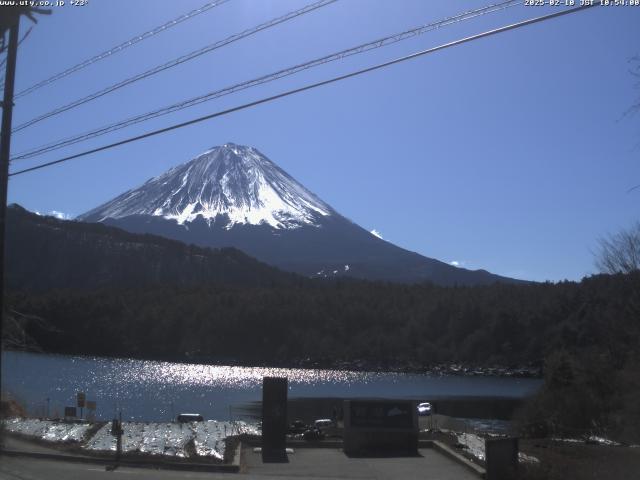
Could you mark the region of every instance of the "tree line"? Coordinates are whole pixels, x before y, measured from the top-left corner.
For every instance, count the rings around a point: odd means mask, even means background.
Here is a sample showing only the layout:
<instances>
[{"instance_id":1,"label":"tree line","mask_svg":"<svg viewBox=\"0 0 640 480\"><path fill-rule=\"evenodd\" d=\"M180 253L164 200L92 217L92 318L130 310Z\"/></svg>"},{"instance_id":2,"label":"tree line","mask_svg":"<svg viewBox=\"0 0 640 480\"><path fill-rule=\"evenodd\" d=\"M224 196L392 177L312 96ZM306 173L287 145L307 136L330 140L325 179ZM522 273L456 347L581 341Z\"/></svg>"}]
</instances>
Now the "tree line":
<instances>
[{"instance_id":1,"label":"tree line","mask_svg":"<svg viewBox=\"0 0 640 480\"><path fill-rule=\"evenodd\" d=\"M362 360L378 366L411 365L418 369L442 362L457 362L475 365L523 365L542 361L551 353L560 350L571 352L595 348L607 354L616 367L622 365L630 352L638 346L640 310L640 272L630 274L600 275L573 282L467 287L441 287L430 285L404 285L343 280L337 281L302 281L284 286L246 287L219 284L202 287L155 287L87 290L65 289L37 292L13 291L7 299L13 311L31 315L44 321L50 328L44 328L42 321L26 323L26 331L48 352L214 361L238 360L247 363L291 364L309 358L321 366Z\"/></svg>"}]
</instances>

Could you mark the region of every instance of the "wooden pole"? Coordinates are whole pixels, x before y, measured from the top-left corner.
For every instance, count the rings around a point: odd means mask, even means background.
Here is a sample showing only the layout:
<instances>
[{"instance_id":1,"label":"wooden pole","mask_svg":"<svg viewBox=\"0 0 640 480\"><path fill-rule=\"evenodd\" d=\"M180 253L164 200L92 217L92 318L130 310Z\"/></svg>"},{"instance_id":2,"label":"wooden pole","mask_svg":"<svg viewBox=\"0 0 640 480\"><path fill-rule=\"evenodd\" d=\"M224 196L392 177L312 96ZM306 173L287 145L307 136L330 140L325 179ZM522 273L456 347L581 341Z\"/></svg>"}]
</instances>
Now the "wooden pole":
<instances>
[{"instance_id":1,"label":"wooden pole","mask_svg":"<svg viewBox=\"0 0 640 480\"><path fill-rule=\"evenodd\" d=\"M7 57L5 75L4 95L2 105L2 121L0 133L0 346L3 338L3 322L6 308L4 292L5 288L5 241L8 183L12 121L13 102L19 28L20 15L16 14L9 31L9 41L7 49ZM1 384L2 356L0 347L0 386Z\"/></svg>"}]
</instances>

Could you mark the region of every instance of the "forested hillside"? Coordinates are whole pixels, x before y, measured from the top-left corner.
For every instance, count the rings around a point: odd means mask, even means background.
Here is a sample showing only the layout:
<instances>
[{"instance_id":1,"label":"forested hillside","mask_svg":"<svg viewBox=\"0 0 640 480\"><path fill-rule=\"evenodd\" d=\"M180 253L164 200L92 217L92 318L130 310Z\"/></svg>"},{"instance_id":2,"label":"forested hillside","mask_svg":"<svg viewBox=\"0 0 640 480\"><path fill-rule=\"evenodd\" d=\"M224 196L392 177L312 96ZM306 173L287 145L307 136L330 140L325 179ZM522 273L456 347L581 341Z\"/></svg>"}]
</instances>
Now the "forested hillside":
<instances>
[{"instance_id":1,"label":"forested hillside","mask_svg":"<svg viewBox=\"0 0 640 480\"><path fill-rule=\"evenodd\" d=\"M244 363L293 364L308 357L321 366L359 360L380 368L406 365L418 370L438 362L460 362L475 365L499 364L519 365L542 361L548 354L559 350L578 351L594 348L606 353L617 364L623 363L627 353L638 347L640 321L640 273L628 275L590 277L579 283L516 285L497 284L493 286L452 288L427 285L415 286L348 281L306 281L281 287L257 287L215 286L188 288L103 289L98 291L56 290L40 294L12 293L8 302L17 311L37 315L57 329L59 333L40 334L37 329L28 331L46 351L178 359L194 358L213 361L235 360Z\"/></svg>"},{"instance_id":2,"label":"forested hillside","mask_svg":"<svg viewBox=\"0 0 640 480\"><path fill-rule=\"evenodd\" d=\"M132 234L116 228L103 225L60 220L56 218L36 215L15 204L8 207L7 224L7 286L11 289L42 291L57 288L90 289L105 287L134 287L167 285L182 286L207 285L219 283L253 286L262 285L290 285L300 280L297 276L266 265L233 248L212 249L194 246L148 234Z\"/></svg>"}]
</instances>

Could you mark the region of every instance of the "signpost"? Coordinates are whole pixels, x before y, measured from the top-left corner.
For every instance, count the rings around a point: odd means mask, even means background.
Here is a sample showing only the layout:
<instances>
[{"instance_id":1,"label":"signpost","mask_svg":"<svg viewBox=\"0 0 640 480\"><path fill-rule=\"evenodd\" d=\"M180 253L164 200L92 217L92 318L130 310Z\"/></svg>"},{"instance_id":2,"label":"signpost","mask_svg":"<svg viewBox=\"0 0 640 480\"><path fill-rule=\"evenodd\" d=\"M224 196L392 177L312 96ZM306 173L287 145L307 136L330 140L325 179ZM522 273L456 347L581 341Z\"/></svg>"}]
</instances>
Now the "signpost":
<instances>
[{"instance_id":1,"label":"signpost","mask_svg":"<svg viewBox=\"0 0 640 480\"><path fill-rule=\"evenodd\" d=\"M64 414L65 420L75 419L77 414L76 409L76 407L65 407Z\"/></svg>"},{"instance_id":2,"label":"signpost","mask_svg":"<svg viewBox=\"0 0 640 480\"><path fill-rule=\"evenodd\" d=\"M111 434L116 436L116 452L115 461L117 465L120 460L122 449L122 436L123 432L122 423L122 416L120 411L119 418L114 418L112 421Z\"/></svg>"},{"instance_id":3,"label":"signpost","mask_svg":"<svg viewBox=\"0 0 640 480\"><path fill-rule=\"evenodd\" d=\"M83 416L83 408L85 407L86 397L86 396L84 392L78 392L77 395L77 407L80 408L80 418L84 417Z\"/></svg>"}]
</instances>

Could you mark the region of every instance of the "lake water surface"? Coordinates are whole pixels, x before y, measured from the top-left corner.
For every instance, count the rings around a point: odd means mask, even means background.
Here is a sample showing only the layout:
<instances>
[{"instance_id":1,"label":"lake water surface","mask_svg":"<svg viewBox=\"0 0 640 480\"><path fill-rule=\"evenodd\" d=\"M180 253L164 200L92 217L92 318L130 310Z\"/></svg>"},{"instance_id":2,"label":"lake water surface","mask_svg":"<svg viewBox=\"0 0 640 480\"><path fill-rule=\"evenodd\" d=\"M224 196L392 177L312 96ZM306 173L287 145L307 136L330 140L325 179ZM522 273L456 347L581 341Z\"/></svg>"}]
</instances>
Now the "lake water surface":
<instances>
[{"instance_id":1,"label":"lake water surface","mask_svg":"<svg viewBox=\"0 0 640 480\"><path fill-rule=\"evenodd\" d=\"M450 397L502 397L518 399L532 395L541 386L541 380L512 378L451 376L438 376L415 374L224 366L118 359L39 354L19 352L4 352L2 359L2 392L9 392L26 406L31 414L44 415L48 407L51 416L63 414L64 406L74 406L77 392L85 392L88 400L95 400L97 404L96 418L108 420L120 409L124 420L151 421L168 421L183 412L197 412L209 419L227 420L240 418L246 406L261 400L262 380L263 376L286 376L289 380L289 398L326 397L360 398L369 397L426 400Z\"/></svg>"}]
</instances>

